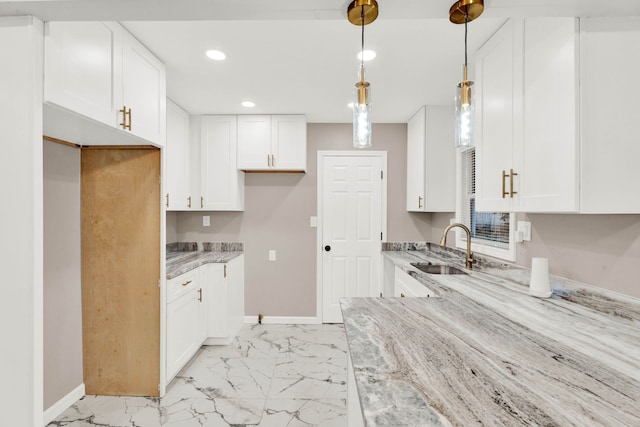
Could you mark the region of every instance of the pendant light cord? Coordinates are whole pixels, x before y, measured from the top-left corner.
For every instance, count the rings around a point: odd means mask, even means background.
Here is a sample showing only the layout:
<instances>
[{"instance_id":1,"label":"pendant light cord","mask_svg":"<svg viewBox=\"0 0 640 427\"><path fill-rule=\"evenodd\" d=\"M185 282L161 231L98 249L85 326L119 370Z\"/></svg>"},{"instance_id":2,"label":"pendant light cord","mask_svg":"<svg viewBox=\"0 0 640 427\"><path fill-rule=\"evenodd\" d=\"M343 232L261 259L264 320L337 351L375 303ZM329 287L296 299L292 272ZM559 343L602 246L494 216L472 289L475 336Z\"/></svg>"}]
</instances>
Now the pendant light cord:
<instances>
[{"instance_id":1,"label":"pendant light cord","mask_svg":"<svg viewBox=\"0 0 640 427\"><path fill-rule=\"evenodd\" d=\"M464 64L466 68L467 64L467 30L468 16L468 12L465 8L465 18L464 25L465 23L464 43L464 50L465 62Z\"/></svg>"},{"instance_id":2,"label":"pendant light cord","mask_svg":"<svg viewBox=\"0 0 640 427\"><path fill-rule=\"evenodd\" d=\"M365 27L364 20L364 3L361 7L361 69L364 68L364 25Z\"/></svg>"}]
</instances>

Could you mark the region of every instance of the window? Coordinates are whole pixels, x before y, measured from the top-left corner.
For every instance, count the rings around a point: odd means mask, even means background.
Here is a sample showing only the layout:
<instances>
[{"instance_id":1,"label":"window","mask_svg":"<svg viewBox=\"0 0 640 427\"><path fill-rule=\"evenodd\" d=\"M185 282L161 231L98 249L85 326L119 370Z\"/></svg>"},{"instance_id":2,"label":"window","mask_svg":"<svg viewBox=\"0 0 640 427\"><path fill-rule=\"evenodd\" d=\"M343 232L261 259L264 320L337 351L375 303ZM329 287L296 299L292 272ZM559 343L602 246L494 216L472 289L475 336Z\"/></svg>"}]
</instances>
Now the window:
<instances>
[{"instance_id":1,"label":"window","mask_svg":"<svg viewBox=\"0 0 640 427\"><path fill-rule=\"evenodd\" d=\"M466 225L471 230L472 244L472 250L475 252L505 259L515 261L515 251L514 234L512 230L516 215L504 212L478 212L475 208L475 147L459 153L458 170L458 208L456 214L457 221ZM456 247L466 248L466 233L456 232Z\"/></svg>"}]
</instances>

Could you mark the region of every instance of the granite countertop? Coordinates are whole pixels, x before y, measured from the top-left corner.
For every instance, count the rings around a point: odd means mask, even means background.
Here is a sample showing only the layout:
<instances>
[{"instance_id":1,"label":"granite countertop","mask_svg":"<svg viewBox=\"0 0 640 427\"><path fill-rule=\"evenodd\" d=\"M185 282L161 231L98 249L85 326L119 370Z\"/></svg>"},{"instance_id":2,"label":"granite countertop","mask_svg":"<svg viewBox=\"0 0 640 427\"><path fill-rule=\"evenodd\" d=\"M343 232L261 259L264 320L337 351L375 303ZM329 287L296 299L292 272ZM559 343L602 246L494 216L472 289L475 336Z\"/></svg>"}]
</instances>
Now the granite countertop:
<instances>
[{"instance_id":1,"label":"granite countertop","mask_svg":"<svg viewBox=\"0 0 640 427\"><path fill-rule=\"evenodd\" d=\"M529 270L483 259L466 275L429 275L409 266L410 262L430 262L461 266L464 258L457 252L428 245L417 250L385 251L384 257L435 292L437 298L351 298L342 300L343 317L364 418L368 426L466 426L470 425L621 426L640 425L640 306L639 300L552 276L551 280L554 296L546 300L528 295Z\"/></svg>"},{"instance_id":2,"label":"granite countertop","mask_svg":"<svg viewBox=\"0 0 640 427\"><path fill-rule=\"evenodd\" d=\"M166 278L169 280L208 263L226 263L243 254L243 243L237 243L209 242L203 242L203 250L198 250L197 242L182 242L167 244L166 263Z\"/></svg>"}]
</instances>

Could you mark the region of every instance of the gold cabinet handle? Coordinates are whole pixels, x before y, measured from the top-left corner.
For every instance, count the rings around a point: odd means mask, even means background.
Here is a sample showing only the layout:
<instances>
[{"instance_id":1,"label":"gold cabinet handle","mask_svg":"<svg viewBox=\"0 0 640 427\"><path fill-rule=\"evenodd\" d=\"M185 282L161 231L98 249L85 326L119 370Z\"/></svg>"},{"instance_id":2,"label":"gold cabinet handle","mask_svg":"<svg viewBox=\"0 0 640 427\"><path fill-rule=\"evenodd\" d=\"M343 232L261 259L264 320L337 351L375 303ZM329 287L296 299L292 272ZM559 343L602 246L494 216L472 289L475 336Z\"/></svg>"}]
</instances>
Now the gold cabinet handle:
<instances>
[{"instance_id":1,"label":"gold cabinet handle","mask_svg":"<svg viewBox=\"0 0 640 427\"><path fill-rule=\"evenodd\" d=\"M227 276L227 266L225 263L224 268L224 276L222 277L226 278Z\"/></svg>"},{"instance_id":2,"label":"gold cabinet handle","mask_svg":"<svg viewBox=\"0 0 640 427\"><path fill-rule=\"evenodd\" d=\"M201 288L197 291L199 292L199 296L198 300L201 302L203 301L202 296L202 288Z\"/></svg>"},{"instance_id":3,"label":"gold cabinet handle","mask_svg":"<svg viewBox=\"0 0 640 427\"><path fill-rule=\"evenodd\" d=\"M419 200L418 205L418 209L420 209L424 206L422 206L422 201L423 199L420 195L418 198Z\"/></svg>"},{"instance_id":4,"label":"gold cabinet handle","mask_svg":"<svg viewBox=\"0 0 640 427\"><path fill-rule=\"evenodd\" d=\"M169 193L167 193L166 196L166 207L169 207Z\"/></svg>"},{"instance_id":5,"label":"gold cabinet handle","mask_svg":"<svg viewBox=\"0 0 640 427\"><path fill-rule=\"evenodd\" d=\"M512 199L514 195L518 193L514 191L514 177L518 175L517 173L512 170L514 169L510 169L510 196Z\"/></svg>"},{"instance_id":6,"label":"gold cabinet handle","mask_svg":"<svg viewBox=\"0 0 640 427\"><path fill-rule=\"evenodd\" d=\"M187 198L188 202L187 204L188 208L191 208L191 196L190 196Z\"/></svg>"},{"instance_id":7,"label":"gold cabinet handle","mask_svg":"<svg viewBox=\"0 0 640 427\"><path fill-rule=\"evenodd\" d=\"M269 154L267 155L268 167L271 167L270 155Z\"/></svg>"},{"instance_id":8,"label":"gold cabinet handle","mask_svg":"<svg viewBox=\"0 0 640 427\"><path fill-rule=\"evenodd\" d=\"M502 170L502 198L504 199L508 193L505 190L506 185L505 182L507 175L505 170Z\"/></svg>"},{"instance_id":9,"label":"gold cabinet handle","mask_svg":"<svg viewBox=\"0 0 640 427\"><path fill-rule=\"evenodd\" d=\"M202 195L200 199L201 199L201 208L205 207L204 206L203 197Z\"/></svg>"},{"instance_id":10,"label":"gold cabinet handle","mask_svg":"<svg viewBox=\"0 0 640 427\"><path fill-rule=\"evenodd\" d=\"M120 123L120 127L121 126L126 130L131 130L131 109L127 110L126 106L122 106L124 107L119 111L123 116L122 123Z\"/></svg>"},{"instance_id":11,"label":"gold cabinet handle","mask_svg":"<svg viewBox=\"0 0 640 427\"><path fill-rule=\"evenodd\" d=\"M190 280L189 281L182 283L182 285L183 287L188 285L193 282Z\"/></svg>"},{"instance_id":12,"label":"gold cabinet handle","mask_svg":"<svg viewBox=\"0 0 640 427\"><path fill-rule=\"evenodd\" d=\"M271 166L274 167L275 167L275 157L272 153L271 155Z\"/></svg>"}]
</instances>

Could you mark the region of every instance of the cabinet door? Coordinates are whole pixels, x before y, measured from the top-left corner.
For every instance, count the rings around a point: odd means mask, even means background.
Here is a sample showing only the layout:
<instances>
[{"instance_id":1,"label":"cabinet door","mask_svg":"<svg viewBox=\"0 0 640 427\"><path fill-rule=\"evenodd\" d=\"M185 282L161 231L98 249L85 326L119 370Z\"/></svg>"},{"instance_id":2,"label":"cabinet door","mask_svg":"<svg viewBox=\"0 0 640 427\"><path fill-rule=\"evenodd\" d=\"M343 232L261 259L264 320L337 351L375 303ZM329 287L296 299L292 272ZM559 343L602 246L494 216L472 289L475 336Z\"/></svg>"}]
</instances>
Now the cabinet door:
<instances>
[{"instance_id":1,"label":"cabinet door","mask_svg":"<svg viewBox=\"0 0 640 427\"><path fill-rule=\"evenodd\" d=\"M226 274L228 282L229 310L229 334L231 338L235 337L244 323L245 310L244 309L244 255L241 255L234 259L227 264Z\"/></svg>"},{"instance_id":2,"label":"cabinet door","mask_svg":"<svg viewBox=\"0 0 640 427\"><path fill-rule=\"evenodd\" d=\"M640 145L637 138L638 114L637 101L640 97L640 88L632 76L640 75L640 18L636 17L626 18L590 18L581 20L581 78L581 114L582 118L581 141L581 213L608 213L625 214L640 213L640 198L638 194L637 162L640 157Z\"/></svg>"},{"instance_id":3,"label":"cabinet door","mask_svg":"<svg viewBox=\"0 0 640 427\"><path fill-rule=\"evenodd\" d=\"M206 271L206 281L210 291L210 298L208 298L208 305L209 315L207 323L207 336L211 338L223 338L229 336L229 325L228 321L229 317L228 290L228 282L225 276L226 264L217 264L213 263L205 266L203 271Z\"/></svg>"},{"instance_id":4,"label":"cabinet door","mask_svg":"<svg viewBox=\"0 0 640 427\"><path fill-rule=\"evenodd\" d=\"M425 198L424 203L425 211L432 212L454 212L456 208L456 155L454 131L454 119L455 113L453 107L435 106L426 106L426 123L425 158L424 163L425 167L424 178Z\"/></svg>"},{"instance_id":5,"label":"cabinet door","mask_svg":"<svg viewBox=\"0 0 640 427\"><path fill-rule=\"evenodd\" d=\"M476 119L477 124L475 136L476 144L476 211L501 212L509 211L511 207L510 194L503 198L502 185L509 191L509 179L503 179L503 171L508 174L513 165L512 144L516 134L514 124L514 84L514 29L513 20L508 20L476 53Z\"/></svg>"},{"instance_id":6,"label":"cabinet door","mask_svg":"<svg viewBox=\"0 0 640 427\"><path fill-rule=\"evenodd\" d=\"M200 318L199 296L198 289L195 288L167 305L167 352L166 356L167 370L167 381L174 377L178 372L189 360L198 349L201 343L198 341L199 337L198 322Z\"/></svg>"},{"instance_id":7,"label":"cabinet door","mask_svg":"<svg viewBox=\"0 0 640 427\"><path fill-rule=\"evenodd\" d=\"M116 122L118 109L121 108L121 59L122 29L116 23L100 22L47 22L45 34L45 67L44 100L113 127Z\"/></svg>"},{"instance_id":8,"label":"cabinet door","mask_svg":"<svg viewBox=\"0 0 640 427\"><path fill-rule=\"evenodd\" d=\"M205 210L244 210L244 172L237 170L237 121L236 116L203 116L201 120L201 196L200 207Z\"/></svg>"},{"instance_id":9,"label":"cabinet door","mask_svg":"<svg viewBox=\"0 0 640 427\"><path fill-rule=\"evenodd\" d=\"M578 112L577 108L578 74L578 27L576 18L529 18L524 20L523 110L523 137L520 144L514 139L514 168L518 174L516 180L519 194L515 198L514 211L529 212L578 212Z\"/></svg>"},{"instance_id":10,"label":"cabinet door","mask_svg":"<svg viewBox=\"0 0 640 427\"><path fill-rule=\"evenodd\" d=\"M166 147L165 151L166 165L165 180L166 198L165 203L167 210L184 210L188 209L187 202L189 195L190 179L189 174L189 117L188 113L169 100L167 102L167 114Z\"/></svg>"},{"instance_id":11,"label":"cabinet door","mask_svg":"<svg viewBox=\"0 0 640 427\"><path fill-rule=\"evenodd\" d=\"M271 127L272 135L271 149L273 154L271 167L277 170L300 171L306 171L307 154L306 149L307 142L306 133L306 120L304 115L273 115Z\"/></svg>"},{"instance_id":12,"label":"cabinet door","mask_svg":"<svg viewBox=\"0 0 640 427\"><path fill-rule=\"evenodd\" d=\"M160 146L165 146L166 84L166 78L164 65L130 34L126 33L124 37L122 58L122 105L118 109L125 107L131 111L129 121L131 133L137 136ZM124 118L122 113L118 114L118 124L122 123Z\"/></svg>"},{"instance_id":13,"label":"cabinet door","mask_svg":"<svg viewBox=\"0 0 640 427\"><path fill-rule=\"evenodd\" d=\"M407 211L417 211L421 212L425 211L425 162L426 114L425 107L421 107L410 119L407 126Z\"/></svg>"},{"instance_id":14,"label":"cabinet door","mask_svg":"<svg viewBox=\"0 0 640 427\"><path fill-rule=\"evenodd\" d=\"M237 137L238 146L237 149L237 168L241 170L269 170L271 166L271 116L265 115L245 115L243 116L238 116Z\"/></svg>"}]
</instances>

